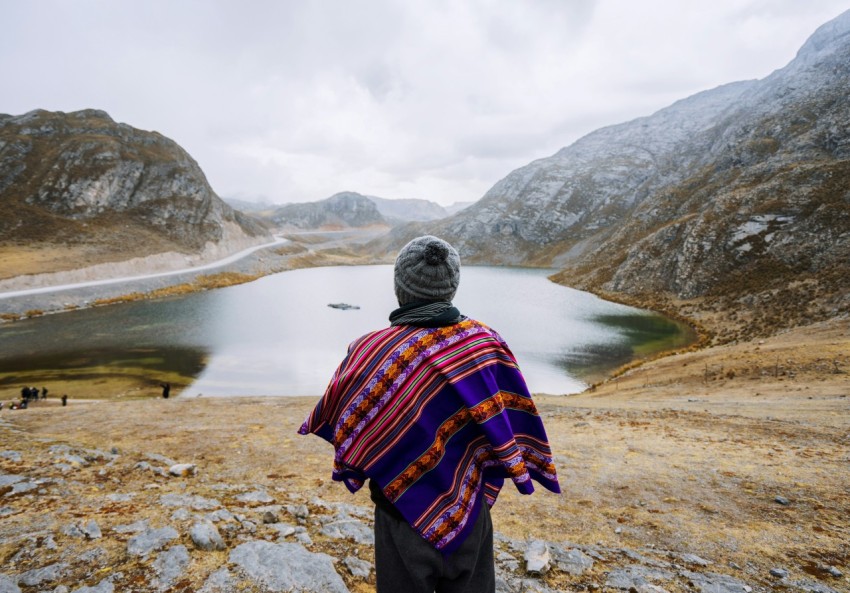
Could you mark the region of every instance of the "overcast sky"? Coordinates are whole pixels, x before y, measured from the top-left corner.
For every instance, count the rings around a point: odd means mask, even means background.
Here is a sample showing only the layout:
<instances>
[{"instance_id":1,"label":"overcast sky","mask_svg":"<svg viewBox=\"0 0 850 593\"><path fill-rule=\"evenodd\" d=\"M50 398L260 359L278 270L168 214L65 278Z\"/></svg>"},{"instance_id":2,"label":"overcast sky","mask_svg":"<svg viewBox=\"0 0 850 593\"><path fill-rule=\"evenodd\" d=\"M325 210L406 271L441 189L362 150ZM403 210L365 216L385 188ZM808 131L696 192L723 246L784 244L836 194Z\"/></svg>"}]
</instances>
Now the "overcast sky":
<instances>
[{"instance_id":1,"label":"overcast sky","mask_svg":"<svg viewBox=\"0 0 850 593\"><path fill-rule=\"evenodd\" d=\"M649 114L691 94L737 80L761 78L788 63L814 29L850 7L848 0L341 0L337 1L209 0L0 0L3 30L0 36L0 113L21 114L36 108L65 111L92 108L105 109L115 120L171 137L198 161L218 195L279 203L318 200L344 190L390 198L425 198L444 204L475 200L511 170L551 154L597 128Z\"/></svg>"}]
</instances>

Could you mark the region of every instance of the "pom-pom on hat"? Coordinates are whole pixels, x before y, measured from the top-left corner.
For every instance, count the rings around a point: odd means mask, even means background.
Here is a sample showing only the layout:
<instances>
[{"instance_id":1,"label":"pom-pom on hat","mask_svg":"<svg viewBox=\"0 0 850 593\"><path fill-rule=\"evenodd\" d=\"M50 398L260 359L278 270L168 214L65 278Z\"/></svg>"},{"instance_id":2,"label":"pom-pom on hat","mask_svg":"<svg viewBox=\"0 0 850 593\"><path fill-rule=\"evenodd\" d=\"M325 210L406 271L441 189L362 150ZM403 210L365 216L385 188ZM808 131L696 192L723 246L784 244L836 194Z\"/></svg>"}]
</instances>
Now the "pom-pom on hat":
<instances>
[{"instance_id":1,"label":"pom-pom on hat","mask_svg":"<svg viewBox=\"0 0 850 593\"><path fill-rule=\"evenodd\" d=\"M460 258L456 250L448 243L434 236L426 235L410 241L399 253L395 262L394 277L395 293L400 306L419 301L433 302L438 301L450 301L454 298L459 284L460 268Z\"/></svg>"}]
</instances>

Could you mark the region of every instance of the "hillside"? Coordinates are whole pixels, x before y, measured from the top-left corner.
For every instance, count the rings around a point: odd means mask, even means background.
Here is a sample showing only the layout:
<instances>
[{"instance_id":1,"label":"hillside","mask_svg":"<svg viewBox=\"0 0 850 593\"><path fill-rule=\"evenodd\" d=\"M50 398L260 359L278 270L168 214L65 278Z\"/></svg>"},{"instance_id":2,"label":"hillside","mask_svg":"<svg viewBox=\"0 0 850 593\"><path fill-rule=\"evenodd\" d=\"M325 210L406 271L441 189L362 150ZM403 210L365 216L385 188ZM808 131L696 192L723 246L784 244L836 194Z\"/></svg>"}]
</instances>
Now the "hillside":
<instances>
[{"instance_id":1,"label":"hillside","mask_svg":"<svg viewBox=\"0 0 850 593\"><path fill-rule=\"evenodd\" d=\"M468 209L439 223L403 227L371 246L379 253L390 254L416 234L428 231L455 243L466 262L554 266L562 269L556 280L623 300L684 311L710 325L714 314L724 315L733 325L719 340L731 340L850 313L850 102L846 101L850 80L850 11L816 30L791 63L763 79L733 83L686 98L650 116L595 131L553 155L511 172Z\"/></svg>"},{"instance_id":2,"label":"hillside","mask_svg":"<svg viewBox=\"0 0 850 593\"><path fill-rule=\"evenodd\" d=\"M364 227L387 224L386 219L382 216L374 202L365 196L354 192L340 192L324 200L314 202L287 204L276 208L265 217L274 225L283 230L329 230Z\"/></svg>"},{"instance_id":3,"label":"hillside","mask_svg":"<svg viewBox=\"0 0 850 593\"><path fill-rule=\"evenodd\" d=\"M169 252L196 254L213 251L219 254L269 239L268 231L255 220L233 210L216 196L196 162L175 142L155 132L143 131L114 121L104 111L90 110L67 113L36 110L20 116L0 115L0 254L0 278L42 272L51 272Z\"/></svg>"}]
</instances>

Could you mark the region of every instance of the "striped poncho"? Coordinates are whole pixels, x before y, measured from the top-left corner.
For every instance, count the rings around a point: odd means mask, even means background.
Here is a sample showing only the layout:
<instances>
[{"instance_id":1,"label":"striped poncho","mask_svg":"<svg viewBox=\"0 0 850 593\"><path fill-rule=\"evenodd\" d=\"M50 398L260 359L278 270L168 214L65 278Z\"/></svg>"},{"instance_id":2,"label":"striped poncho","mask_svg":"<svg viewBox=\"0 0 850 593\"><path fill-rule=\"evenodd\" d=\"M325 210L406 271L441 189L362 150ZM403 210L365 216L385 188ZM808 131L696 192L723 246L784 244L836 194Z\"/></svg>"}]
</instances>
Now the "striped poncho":
<instances>
[{"instance_id":1,"label":"striped poncho","mask_svg":"<svg viewBox=\"0 0 850 593\"><path fill-rule=\"evenodd\" d=\"M405 325L391 327L365 335L351 344L347 355L331 379L327 391L298 432L315 434L334 444L335 451L333 479L344 482L353 493L368 479L372 479L411 526L437 549L449 553L458 547L474 524L483 503L492 506L507 476L522 494L530 494L534 489L531 478L556 494L560 490L545 431L513 355L497 333L477 321L467 319L446 327L424 328Z\"/></svg>"}]
</instances>

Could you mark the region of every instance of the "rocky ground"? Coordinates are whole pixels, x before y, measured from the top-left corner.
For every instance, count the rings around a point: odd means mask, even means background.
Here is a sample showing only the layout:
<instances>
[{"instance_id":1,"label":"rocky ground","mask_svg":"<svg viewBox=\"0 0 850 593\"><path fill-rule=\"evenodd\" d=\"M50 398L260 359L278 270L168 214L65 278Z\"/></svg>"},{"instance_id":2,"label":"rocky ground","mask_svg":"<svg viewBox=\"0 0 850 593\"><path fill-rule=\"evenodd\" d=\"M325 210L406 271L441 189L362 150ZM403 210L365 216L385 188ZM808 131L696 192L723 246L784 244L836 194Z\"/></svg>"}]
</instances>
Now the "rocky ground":
<instances>
[{"instance_id":1,"label":"rocky ground","mask_svg":"<svg viewBox=\"0 0 850 593\"><path fill-rule=\"evenodd\" d=\"M541 491L525 498L506 486L494 510L499 592L608 591L730 593L773 591L829 593L850 591L850 378L848 322L742 346L717 348L659 359L576 397L538 397L565 491L560 497ZM374 591L371 513L367 493L352 494L329 478L332 452L324 441L295 433L316 398L176 398L163 400L40 402L25 410L1 410L0 423L0 592L236 591ZM782 360L781 365L755 370L752 357L768 351L760 360Z\"/></svg>"}]
</instances>

